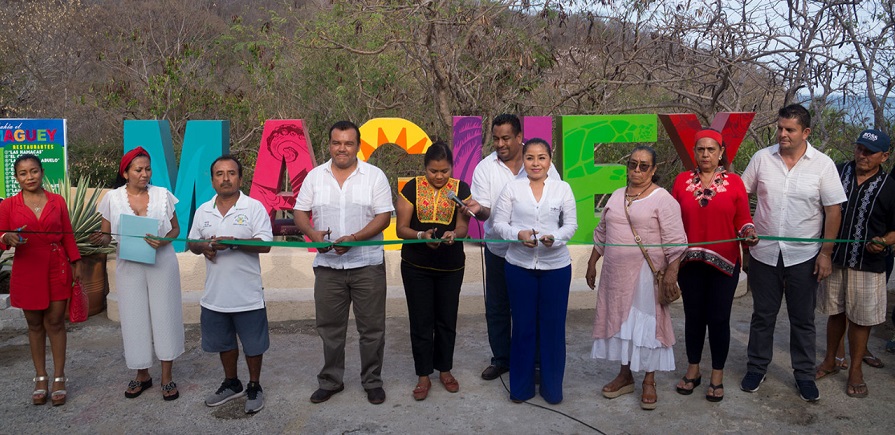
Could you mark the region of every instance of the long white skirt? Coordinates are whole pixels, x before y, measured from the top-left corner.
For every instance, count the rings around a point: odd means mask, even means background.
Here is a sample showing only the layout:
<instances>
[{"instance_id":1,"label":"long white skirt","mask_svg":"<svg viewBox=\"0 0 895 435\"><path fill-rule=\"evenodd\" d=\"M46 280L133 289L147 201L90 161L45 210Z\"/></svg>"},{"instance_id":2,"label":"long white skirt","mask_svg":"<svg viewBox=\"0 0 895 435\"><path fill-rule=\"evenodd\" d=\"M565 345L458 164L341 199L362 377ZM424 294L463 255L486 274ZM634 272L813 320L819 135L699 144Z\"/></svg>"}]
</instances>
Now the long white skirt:
<instances>
[{"instance_id":1,"label":"long white skirt","mask_svg":"<svg viewBox=\"0 0 895 435\"><path fill-rule=\"evenodd\" d=\"M627 318L622 324L618 333L607 339L595 339L592 349L592 358L606 359L613 361L620 361L622 365L630 365L630 369L636 372L671 371L675 369L673 347L664 347L656 338L656 328L655 293L652 273L647 263L643 262L636 286L632 306Z\"/></svg>"}]
</instances>

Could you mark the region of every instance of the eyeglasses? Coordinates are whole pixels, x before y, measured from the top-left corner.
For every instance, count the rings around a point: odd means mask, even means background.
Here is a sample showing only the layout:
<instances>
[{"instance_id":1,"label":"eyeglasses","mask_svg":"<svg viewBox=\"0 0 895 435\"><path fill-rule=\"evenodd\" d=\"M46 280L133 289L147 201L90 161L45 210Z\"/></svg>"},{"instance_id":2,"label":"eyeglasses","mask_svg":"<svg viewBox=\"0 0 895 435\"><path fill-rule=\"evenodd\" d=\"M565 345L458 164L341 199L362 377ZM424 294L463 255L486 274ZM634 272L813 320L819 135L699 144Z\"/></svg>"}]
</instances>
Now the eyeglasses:
<instances>
[{"instance_id":1,"label":"eyeglasses","mask_svg":"<svg viewBox=\"0 0 895 435\"><path fill-rule=\"evenodd\" d=\"M649 170L653 165L646 163L633 161L629 161L628 160L627 165L628 170L632 170L632 171L638 168L638 166L641 172L645 172Z\"/></svg>"}]
</instances>

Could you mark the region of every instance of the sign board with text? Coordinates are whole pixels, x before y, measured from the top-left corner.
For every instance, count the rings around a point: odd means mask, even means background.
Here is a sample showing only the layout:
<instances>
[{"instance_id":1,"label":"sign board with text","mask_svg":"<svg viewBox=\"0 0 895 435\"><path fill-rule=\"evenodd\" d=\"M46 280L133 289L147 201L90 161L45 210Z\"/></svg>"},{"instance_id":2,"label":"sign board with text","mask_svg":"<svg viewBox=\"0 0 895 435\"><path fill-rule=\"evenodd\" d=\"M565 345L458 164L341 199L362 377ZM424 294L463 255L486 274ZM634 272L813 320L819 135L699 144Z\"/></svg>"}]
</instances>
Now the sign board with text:
<instances>
[{"instance_id":1,"label":"sign board with text","mask_svg":"<svg viewBox=\"0 0 895 435\"><path fill-rule=\"evenodd\" d=\"M60 180L65 176L67 167L66 128L66 119L0 119L0 155L2 155L2 177L0 177L0 196L5 197L13 196L19 192L20 188L15 178L14 163L17 158L23 154L34 154L40 158L44 171L45 177L49 180Z\"/></svg>"}]
</instances>

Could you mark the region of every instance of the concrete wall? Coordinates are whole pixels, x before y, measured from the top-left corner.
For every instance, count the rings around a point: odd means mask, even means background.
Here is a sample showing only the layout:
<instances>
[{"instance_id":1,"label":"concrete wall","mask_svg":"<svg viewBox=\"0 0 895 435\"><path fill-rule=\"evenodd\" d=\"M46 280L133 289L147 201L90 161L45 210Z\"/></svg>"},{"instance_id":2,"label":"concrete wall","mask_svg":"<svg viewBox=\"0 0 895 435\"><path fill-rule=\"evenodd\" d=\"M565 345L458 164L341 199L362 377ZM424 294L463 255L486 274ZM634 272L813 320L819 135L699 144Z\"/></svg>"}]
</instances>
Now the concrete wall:
<instances>
[{"instance_id":1,"label":"concrete wall","mask_svg":"<svg viewBox=\"0 0 895 435\"><path fill-rule=\"evenodd\" d=\"M304 249L274 247L270 253L261 255L262 276L270 321L314 319L313 290L314 277L312 267L314 254ZM204 287L205 273L205 261L203 256L187 252L177 254L180 267L185 323L199 323L199 301ZM483 292L482 255L479 246L466 246L467 261L463 287L461 292L460 313L484 313ZM595 294L584 283L586 263L591 251L591 246L570 246L573 260L573 281L570 308L592 308L595 303ZM389 317L406 316L407 311L400 271L400 251L385 251L388 288L387 313ZM111 255L108 267L111 290L108 299L107 315L112 320L119 321L118 300L115 288L115 258Z\"/></svg>"}]
</instances>

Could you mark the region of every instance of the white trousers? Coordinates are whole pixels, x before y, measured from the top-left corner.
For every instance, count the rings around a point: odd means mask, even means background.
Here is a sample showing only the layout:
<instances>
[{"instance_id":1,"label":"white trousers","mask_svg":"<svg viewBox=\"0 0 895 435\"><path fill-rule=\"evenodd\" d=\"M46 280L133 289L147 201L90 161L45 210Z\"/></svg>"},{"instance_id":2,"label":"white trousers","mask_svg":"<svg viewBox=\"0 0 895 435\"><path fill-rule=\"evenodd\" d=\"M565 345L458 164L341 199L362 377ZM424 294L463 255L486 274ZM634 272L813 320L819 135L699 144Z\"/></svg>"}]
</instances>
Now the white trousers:
<instances>
[{"instance_id":1,"label":"white trousers","mask_svg":"<svg viewBox=\"0 0 895 435\"><path fill-rule=\"evenodd\" d=\"M181 289L179 267L176 255L172 246L168 244L158 249L156 256L156 263L153 265L118 259L116 267L116 286L118 294L119 310L126 363L129 369L144 369L152 366L153 358L153 350L160 361L172 361L184 352L184 332Z\"/></svg>"}]
</instances>

